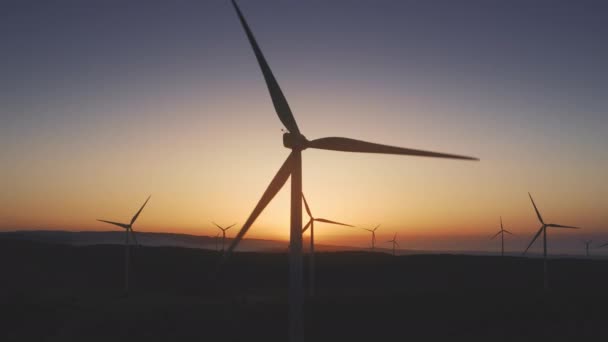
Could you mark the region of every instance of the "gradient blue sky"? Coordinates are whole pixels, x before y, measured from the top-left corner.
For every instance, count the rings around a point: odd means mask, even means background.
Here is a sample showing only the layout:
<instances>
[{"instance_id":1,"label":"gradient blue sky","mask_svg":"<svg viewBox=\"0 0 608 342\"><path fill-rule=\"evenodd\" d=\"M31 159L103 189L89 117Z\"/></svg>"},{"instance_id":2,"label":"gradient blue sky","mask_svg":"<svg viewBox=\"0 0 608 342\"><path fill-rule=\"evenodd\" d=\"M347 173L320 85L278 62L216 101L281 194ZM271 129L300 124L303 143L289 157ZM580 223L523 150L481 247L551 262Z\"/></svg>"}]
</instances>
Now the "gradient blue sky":
<instances>
[{"instance_id":1,"label":"gradient blue sky","mask_svg":"<svg viewBox=\"0 0 608 342\"><path fill-rule=\"evenodd\" d=\"M319 215L364 226L382 222L387 237L398 231L408 248L438 248L432 241L447 241L445 248L483 248L477 240L493 233L500 214L522 235L520 246L538 227L526 193L531 190L544 214L559 223L583 225L587 231L563 236L603 238L608 219L608 132L608 2L597 1L244 1L239 2L304 132L310 138L337 135L403 146L479 156L483 161L475 163L364 155L358 156L306 151L304 171L305 190ZM215 234L208 221L243 222L287 154L281 144L281 124L275 115L256 61L229 1L205 1L18 1L3 3L0 13L1 62L0 67L0 160L3 166L0 229L112 229L93 222L93 218L128 219L149 192L154 195L140 222L143 230ZM252 236L287 238L287 195L283 190L252 230ZM318 233L328 243L367 244L367 236L361 232L335 233Z\"/></svg>"}]
</instances>

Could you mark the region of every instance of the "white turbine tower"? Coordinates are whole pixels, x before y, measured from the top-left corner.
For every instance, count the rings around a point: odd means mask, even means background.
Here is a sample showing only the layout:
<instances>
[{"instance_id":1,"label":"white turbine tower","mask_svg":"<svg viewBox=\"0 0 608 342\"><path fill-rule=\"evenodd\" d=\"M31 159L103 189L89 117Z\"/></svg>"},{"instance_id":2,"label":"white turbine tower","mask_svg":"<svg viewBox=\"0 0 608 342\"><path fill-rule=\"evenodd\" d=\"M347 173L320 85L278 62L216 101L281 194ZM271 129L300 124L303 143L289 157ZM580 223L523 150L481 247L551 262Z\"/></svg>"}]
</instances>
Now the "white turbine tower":
<instances>
[{"instance_id":1,"label":"white turbine tower","mask_svg":"<svg viewBox=\"0 0 608 342\"><path fill-rule=\"evenodd\" d=\"M371 229L365 228L361 228L367 231L371 232L371 249L374 250L375 250L376 235L375 234L376 230L379 228L380 224L375 227L376 228Z\"/></svg>"},{"instance_id":2,"label":"white turbine tower","mask_svg":"<svg viewBox=\"0 0 608 342\"><path fill-rule=\"evenodd\" d=\"M302 234L310 227L310 258L309 291L309 295L314 297L315 277L315 261L314 238L314 223L319 222L331 224L344 226L353 227L352 225L342 223L322 218L317 218L313 217L311 211L307 202L303 193L302 198L304 202L306 211L309 217L309 221L302 230Z\"/></svg>"},{"instance_id":3,"label":"white turbine tower","mask_svg":"<svg viewBox=\"0 0 608 342\"><path fill-rule=\"evenodd\" d=\"M514 234L504 229L502 221L502 217L500 217L500 231L493 236L492 236L491 240L492 239L496 238L498 235L501 235L501 256L504 256L504 233L511 234L509 235L514 235Z\"/></svg>"},{"instance_id":4,"label":"white turbine tower","mask_svg":"<svg viewBox=\"0 0 608 342\"><path fill-rule=\"evenodd\" d=\"M587 240L582 242L586 245L585 246L586 257L589 257L590 255L590 245L592 242L592 240Z\"/></svg>"},{"instance_id":5,"label":"white turbine tower","mask_svg":"<svg viewBox=\"0 0 608 342\"><path fill-rule=\"evenodd\" d=\"M130 272L129 274L130 252L130 241L129 237L132 237L136 245L138 244L135 234L132 227L139 215L148 202L151 196L151 194L146 200L142 206L132 218L128 224L98 219L98 221L107 223L118 226L125 229L125 291L128 295L129 289L129 280Z\"/></svg>"},{"instance_id":6,"label":"white turbine tower","mask_svg":"<svg viewBox=\"0 0 608 342\"><path fill-rule=\"evenodd\" d=\"M386 243L392 243L392 253L394 257L395 255L395 247L399 245L396 239L397 233L395 233L393 239L391 240L386 241Z\"/></svg>"},{"instance_id":7,"label":"white turbine tower","mask_svg":"<svg viewBox=\"0 0 608 342\"><path fill-rule=\"evenodd\" d=\"M547 228L559 228L580 229L579 227L567 226L555 224L546 224L543 220L540 213L537 208L529 192L529 196L533 205L538 218L541 224L541 226L526 249L523 254L525 255L528 250L540 235L542 232L543 236L543 252L544 284L544 288L548 290L547 265Z\"/></svg>"},{"instance_id":8,"label":"white turbine tower","mask_svg":"<svg viewBox=\"0 0 608 342\"><path fill-rule=\"evenodd\" d=\"M222 252L224 252L225 248L226 231L228 230L236 224L236 223L229 226L225 228L221 226L214 222L212 222L217 228L221 230L222 236Z\"/></svg>"}]
</instances>

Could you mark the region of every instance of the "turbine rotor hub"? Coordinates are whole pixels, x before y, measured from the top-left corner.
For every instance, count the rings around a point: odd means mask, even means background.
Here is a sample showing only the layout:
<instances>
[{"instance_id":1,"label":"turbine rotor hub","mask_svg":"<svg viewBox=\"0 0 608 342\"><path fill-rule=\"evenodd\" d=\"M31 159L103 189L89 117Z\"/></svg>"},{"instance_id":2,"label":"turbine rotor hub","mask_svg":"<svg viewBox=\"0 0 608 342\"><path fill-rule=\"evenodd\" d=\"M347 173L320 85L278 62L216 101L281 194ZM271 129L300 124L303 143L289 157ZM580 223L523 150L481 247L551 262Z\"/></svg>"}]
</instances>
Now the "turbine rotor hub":
<instances>
[{"instance_id":1,"label":"turbine rotor hub","mask_svg":"<svg viewBox=\"0 0 608 342\"><path fill-rule=\"evenodd\" d=\"M283 136L283 143L286 148L289 148L293 150L304 150L308 147L309 143L309 142L306 138L306 137L300 134L288 133L284 133Z\"/></svg>"}]
</instances>

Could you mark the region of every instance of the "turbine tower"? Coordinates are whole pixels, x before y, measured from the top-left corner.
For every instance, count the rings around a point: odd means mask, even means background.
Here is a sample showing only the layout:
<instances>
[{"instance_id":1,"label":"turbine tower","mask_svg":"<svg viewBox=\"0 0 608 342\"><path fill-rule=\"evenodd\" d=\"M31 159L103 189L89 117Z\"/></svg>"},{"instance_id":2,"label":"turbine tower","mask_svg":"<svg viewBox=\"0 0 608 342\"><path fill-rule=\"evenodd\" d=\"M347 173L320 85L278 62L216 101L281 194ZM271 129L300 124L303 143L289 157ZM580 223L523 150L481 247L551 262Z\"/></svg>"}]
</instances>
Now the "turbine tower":
<instances>
[{"instance_id":1,"label":"turbine tower","mask_svg":"<svg viewBox=\"0 0 608 342\"><path fill-rule=\"evenodd\" d=\"M217 228L221 230L222 234L222 252L224 252L225 248L226 231L228 230L236 224L236 223L229 226L225 228L221 226L214 222L212 222Z\"/></svg>"},{"instance_id":2,"label":"turbine tower","mask_svg":"<svg viewBox=\"0 0 608 342\"><path fill-rule=\"evenodd\" d=\"M376 240L375 231L379 228L380 224L375 227L376 228L371 229L365 228L361 228L372 233L371 240L371 249L374 250L375 248L375 244Z\"/></svg>"},{"instance_id":3,"label":"turbine tower","mask_svg":"<svg viewBox=\"0 0 608 342\"><path fill-rule=\"evenodd\" d=\"M544 288L548 290L547 265L547 228L559 228L580 229L579 227L567 226L555 224L546 224L543 220L541 215L534 202L532 196L528 193L538 218L541 224L540 228L526 249L523 254L525 255L528 250L540 235L542 232L543 236L543 250L544 282Z\"/></svg>"},{"instance_id":4,"label":"turbine tower","mask_svg":"<svg viewBox=\"0 0 608 342\"><path fill-rule=\"evenodd\" d=\"M392 243L392 253L394 257L395 255L395 247L399 245L396 239L397 233L395 233L393 239L391 240L386 241L386 243Z\"/></svg>"},{"instance_id":5,"label":"turbine tower","mask_svg":"<svg viewBox=\"0 0 608 342\"><path fill-rule=\"evenodd\" d=\"M378 144L351 139L335 137L323 138L310 141L301 133L286 99L246 21L236 2L232 0L232 4L248 39L263 75L275 110L280 120L288 131L283 134L283 145L292 151L289 155L269 185L251 214L233 241L225 255L227 258L236 247L259 215L276 194L291 177L290 245L289 250L290 277L289 286L289 327L288 338L290 342L303 341L303 329L302 318L304 297L302 279L302 163L301 153L304 149L311 148L347 152L377 153L471 160L479 160L471 157L410 149Z\"/></svg>"},{"instance_id":6,"label":"turbine tower","mask_svg":"<svg viewBox=\"0 0 608 342\"><path fill-rule=\"evenodd\" d=\"M354 226L347 224L329 220L322 218L317 218L313 217L311 211L303 193L302 194L302 198L304 202L306 211L309 217L309 220L302 230L302 235L310 227L310 256L309 293L310 297L314 296L315 278L315 267L314 234L314 223L319 222L331 224L352 227Z\"/></svg>"},{"instance_id":7,"label":"turbine tower","mask_svg":"<svg viewBox=\"0 0 608 342\"><path fill-rule=\"evenodd\" d=\"M586 240L588 241L584 241L582 242L586 245L585 246L586 257L589 257L590 255L590 245L592 242L592 240ZM603 245L599 247L605 246Z\"/></svg>"},{"instance_id":8,"label":"turbine tower","mask_svg":"<svg viewBox=\"0 0 608 342\"><path fill-rule=\"evenodd\" d=\"M129 237L132 237L136 245L138 244L135 234L132 227L141 212L148 202L151 196L151 194L146 200L142 206L132 218L129 224L127 224L110 221L98 219L98 221L107 223L118 226L125 229L125 293L128 294L129 290L129 280L130 272L129 274L130 252L130 241Z\"/></svg>"},{"instance_id":9,"label":"turbine tower","mask_svg":"<svg viewBox=\"0 0 608 342\"><path fill-rule=\"evenodd\" d=\"M498 235L501 235L501 256L504 256L504 233L511 234L509 235L514 235L514 234L504 229L502 221L502 217L500 217L500 231L493 236L492 236L491 240L492 239L496 238Z\"/></svg>"}]
</instances>

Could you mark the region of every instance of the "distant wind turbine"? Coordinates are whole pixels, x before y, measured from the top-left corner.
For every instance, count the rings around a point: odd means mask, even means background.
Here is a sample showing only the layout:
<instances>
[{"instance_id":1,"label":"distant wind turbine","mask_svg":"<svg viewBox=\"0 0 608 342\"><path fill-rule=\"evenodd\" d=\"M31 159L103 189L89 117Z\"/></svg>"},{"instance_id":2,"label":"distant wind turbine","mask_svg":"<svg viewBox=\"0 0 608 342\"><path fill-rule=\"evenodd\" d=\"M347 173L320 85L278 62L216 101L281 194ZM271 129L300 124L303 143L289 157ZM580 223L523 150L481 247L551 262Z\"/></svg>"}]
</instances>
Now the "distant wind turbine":
<instances>
[{"instance_id":1,"label":"distant wind turbine","mask_svg":"<svg viewBox=\"0 0 608 342\"><path fill-rule=\"evenodd\" d=\"M304 194L302 194L302 198L304 202L306 211L309 217L309 220L302 230L302 234L310 227L310 253L309 290L309 294L311 297L314 296L315 279L315 262L314 239L314 223L319 222L331 224L352 227L354 226L347 224L329 220L322 218L315 218L312 214L308 204L305 198Z\"/></svg>"},{"instance_id":2,"label":"distant wind turbine","mask_svg":"<svg viewBox=\"0 0 608 342\"><path fill-rule=\"evenodd\" d=\"M375 248L376 237L375 233L378 228L379 228L380 224L375 227L376 228L371 229L365 228L361 228L372 233L371 242L371 249L374 250Z\"/></svg>"},{"instance_id":3,"label":"distant wind turbine","mask_svg":"<svg viewBox=\"0 0 608 342\"><path fill-rule=\"evenodd\" d=\"M542 232L543 236L543 248L544 270L544 288L546 289L548 288L547 267L547 228L559 228L580 229L579 227L567 226L555 224L548 224L544 223L540 213L537 208L529 192L529 196L533 205L538 218L541 223L541 227L540 228L526 249L523 254L525 255L528 250L540 235Z\"/></svg>"},{"instance_id":4,"label":"distant wind turbine","mask_svg":"<svg viewBox=\"0 0 608 342\"><path fill-rule=\"evenodd\" d=\"M212 222L217 228L221 230L222 234L222 252L224 252L225 248L226 231L228 230L236 224L236 223L229 226L225 228L221 226L214 222Z\"/></svg>"},{"instance_id":5,"label":"distant wind turbine","mask_svg":"<svg viewBox=\"0 0 608 342\"><path fill-rule=\"evenodd\" d=\"M146 200L142 206L133 217L130 222L127 224L104 220L98 219L99 221L107 223L118 226L125 229L125 292L128 293L129 289L129 275L130 241L129 236L133 237L132 238L137 246L138 244L135 234L132 227L141 212L148 202L151 196L151 194Z\"/></svg>"},{"instance_id":6,"label":"distant wind turbine","mask_svg":"<svg viewBox=\"0 0 608 342\"><path fill-rule=\"evenodd\" d=\"M397 233L395 233L393 239L391 240L386 241L386 243L392 242L392 253L394 257L395 255L395 247L399 245L396 239Z\"/></svg>"},{"instance_id":7,"label":"distant wind turbine","mask_svg":"<svg viewBox=\"0 0 608 342\"><path fill-rule=\"evenodd\" d=\"M283 145L292 150L264 193L262 197L230 246L223 260L234 250L256 219L291 176L291 210L289 259L290 269L289 292L289 327L288 340L292 342L301 341L303 337L303 308L304 296L302 280L302 199L302 151L309 148L338 151L421 156L470 160L479 160L471 157L417 150L377 144L358 140L336 137L323 138L310 141L301 133L286 99L241 11L234 0L231 1L252 48L267 85L276 113L287 130L283 135ZM256 134L252 130L249 134Z\"/></svg>"},{"instance_id":8,"label":"distant wind turbine","mask_svg":"<svg viewBox=\"0 0 608 342\"><path fill-rule=\"evenodd\" d=\"M590 245L592 242L592 240L586 240L588 241L584 241L582 242L586 245L585 246L586 257L589 257L590 255ZM605 246L603 245L599 247Z\"/></svg>"},{"instance_id":9,"label":"distant wind turbine","mask_svg":"<svg viewBox=\"0 0 608 342\"><path fill-rule=\"evenodd\" d=\"M497 237L499 235L501 235L501 256L504 256L504 233L511 234L509 235L514 235L514 234L504 229L502 219L502 217L500 217L500 231L493 236L492 237L491 239L493 239Z\"/></svg>"}]
</instances>

